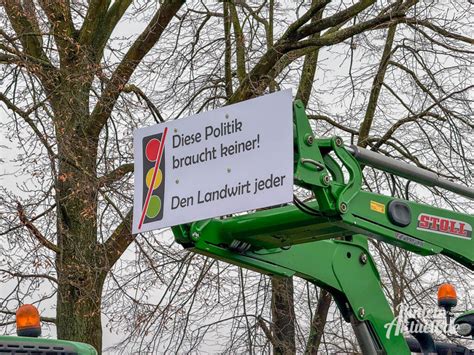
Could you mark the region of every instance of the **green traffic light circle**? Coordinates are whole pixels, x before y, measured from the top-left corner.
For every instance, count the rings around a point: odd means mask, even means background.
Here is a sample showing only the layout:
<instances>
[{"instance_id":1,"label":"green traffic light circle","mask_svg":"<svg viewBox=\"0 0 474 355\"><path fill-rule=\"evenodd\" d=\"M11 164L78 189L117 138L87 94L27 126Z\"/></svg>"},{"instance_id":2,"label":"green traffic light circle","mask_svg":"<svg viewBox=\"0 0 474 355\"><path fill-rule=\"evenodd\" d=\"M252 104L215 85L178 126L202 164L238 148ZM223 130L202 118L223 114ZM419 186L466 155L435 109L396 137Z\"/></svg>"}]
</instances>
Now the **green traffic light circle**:
<instances>
[{"instance_id":1,"label":"green traffic light circle","mask_svg":"<svg viewBox=\"0 0 474 355\"><path fill-rule=\"evenodd\" d=\"M157 196L153 195L152 197L151 195L146 213L146 216L149 218L155 218L159 213L161 209L161 199Z\"/></svg>"}]
</instances>

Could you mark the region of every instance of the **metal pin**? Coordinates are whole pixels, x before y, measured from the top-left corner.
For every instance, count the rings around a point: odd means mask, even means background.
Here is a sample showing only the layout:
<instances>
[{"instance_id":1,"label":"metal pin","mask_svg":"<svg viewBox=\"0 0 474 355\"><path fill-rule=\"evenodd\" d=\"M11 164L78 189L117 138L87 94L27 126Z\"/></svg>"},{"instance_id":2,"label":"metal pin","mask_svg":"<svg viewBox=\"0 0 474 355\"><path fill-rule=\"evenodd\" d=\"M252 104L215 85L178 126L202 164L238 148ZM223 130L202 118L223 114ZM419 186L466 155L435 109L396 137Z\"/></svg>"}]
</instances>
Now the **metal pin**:
<instances>
[{"instance_id":1,"label":"metal pin","mask_svg":"<svg viewBox=\"0 0 474 355\"><path fill-rule=\"evenodd\" d=\"M329 185L331 181L329 175L324 175L322 179L323 183L323 184L328 185Z\"/></svg>"},{"instance_id":2,"label":"metal pin","mask_svg":"<svg viewBox=\"0 0 474 355\"><path fill-rule=\"evenodd\" d=\"M339 207L340 212L344 213L347 212L347 205L343 202L342 202Z\"/></svg>"}]
</instances>

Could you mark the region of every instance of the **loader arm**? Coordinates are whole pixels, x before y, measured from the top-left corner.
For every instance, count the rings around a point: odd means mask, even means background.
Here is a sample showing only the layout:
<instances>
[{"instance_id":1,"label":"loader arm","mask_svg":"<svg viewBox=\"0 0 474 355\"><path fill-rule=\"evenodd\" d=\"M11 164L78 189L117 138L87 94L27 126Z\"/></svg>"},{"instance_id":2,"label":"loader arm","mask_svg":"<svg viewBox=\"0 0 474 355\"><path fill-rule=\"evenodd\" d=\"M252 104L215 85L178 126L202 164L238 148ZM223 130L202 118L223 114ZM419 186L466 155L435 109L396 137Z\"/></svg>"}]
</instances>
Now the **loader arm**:
<instances>
[{"instance_id":1,"label":"loader arm","mask_svg":"<svg viewBox=\"0 0 474 355\"><path fill-rule=\"evenodd\" d=\"M400 164L400 175L430 186L441 186L470 198L474 198L474 190L440 179L421 169L415 168L404 163L373 156L361 149L345 147L341 138L315 139L301 102L296 100L293 107L294 121L294 184L313 192L314 200L304 203L295 198L294 204L256 211L242 215L206 220L173 227L176 241L195 252L265 274L287 277L296 275L332 292L345 319L351 322L364 353L379 353L400 354L409 353L407 343L401 334L387 334L387 327L393 323L394 317L382 290L378 273L367 246L367 238L374 238L422 255L442 253L470 269L474 269L474 243L472 236L473 216L387 196L363 191L361 162L397 175L397 164Z\"/></svg>"}]
</instances>

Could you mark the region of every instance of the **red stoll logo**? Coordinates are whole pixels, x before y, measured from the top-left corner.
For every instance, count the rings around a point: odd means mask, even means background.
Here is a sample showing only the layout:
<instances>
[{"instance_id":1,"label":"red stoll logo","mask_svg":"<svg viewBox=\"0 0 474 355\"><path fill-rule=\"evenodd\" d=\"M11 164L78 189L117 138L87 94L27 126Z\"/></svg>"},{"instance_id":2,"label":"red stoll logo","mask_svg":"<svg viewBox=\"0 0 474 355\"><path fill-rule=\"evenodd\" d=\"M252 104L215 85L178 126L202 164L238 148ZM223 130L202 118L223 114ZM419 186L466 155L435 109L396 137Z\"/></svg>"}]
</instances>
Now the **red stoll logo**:
<instances>
[{"instance_id":1,"label":"red stoll logo","mask_svg":"<svg viewBox=\"0 0 474 355\"><path fill-rule=\"evenodd\" d=\"M472 229L471 225L465 222L457 220L436 216L425 214L420 214L418 217L418 222L417 229L427 231L434 233L452 236L465 239L470 239L472 235Z\"/></svg>"}]
</instances>

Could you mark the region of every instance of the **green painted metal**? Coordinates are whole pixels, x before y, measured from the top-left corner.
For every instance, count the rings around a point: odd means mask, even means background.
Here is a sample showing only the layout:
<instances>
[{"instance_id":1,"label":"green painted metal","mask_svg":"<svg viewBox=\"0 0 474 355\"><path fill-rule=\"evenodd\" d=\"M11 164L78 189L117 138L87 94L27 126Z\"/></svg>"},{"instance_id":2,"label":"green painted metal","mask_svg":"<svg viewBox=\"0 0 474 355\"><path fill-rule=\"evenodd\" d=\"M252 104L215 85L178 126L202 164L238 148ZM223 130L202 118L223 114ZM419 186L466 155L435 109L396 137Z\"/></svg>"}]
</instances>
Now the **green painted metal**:
<instances>
[{"instance_id":1,"label":"green painted metal","mask_svg":"<svg viewBox=\"0 0 474 355\"><path fill-rule=\"evenodd\" d=\"M365 321L369 322L375 333L382 349L389 354L409 354L410 352L407 344L403 336L394 332L390 331L390 326L394 321L394 316L382 290L377 269L367 249L351 243L345 243L344 247L339 247L336 251L333 257L333 269L341 286L341 290L347 298L353 312L359 321Z\"/></svg>"},{"instance_id":2,"label":"green painted metal","mask_svg":"<svg viewBox=\"0 0 474 355\"><path fill-rule=\"evenodd\" d=\"M464 312L456 317L456 319L463 317L469 316L470 315L474 315L474 310L469 310L465 312Z\"/></svg>"},{"instance_id":3,"label":"green painted metal","mask_svg":"<svg viewBox=\"0 0 474 355\"><path fill-rule=\"evenodd\" d=\"M303 104L300 100L296 100L293 106L293 112L294 122L296 130L295 141L296 148L295 153L295 169L294 178L295 184L310 190L314 191L320 210L328 215L332 215L336 214L336 202L328 187L328 183L324 181L330 174L325 165L323 156L319 147L315 139L307 118ZM321 140L318 144L322 144Z\"/></svg>"},{"instance_id":4,"label":"green painted metal","mask_svg":"<svg viewBox=\"0 0 474 355\"><path fill-rule=\"evenodd\" d=\"M208 256L269 275L289 277L298 276L328 290L339 299L340 306L349 305L351 311L360 322L368 322L376 335L377 340L381 347L389 354L409 354L409 350L402 334L387 334L387 326L393 322L394 317L381 288L379 275L367 248L367 240L360 236L354 236L351 242L339 240L326 240L294 245L288 249L279 248L241 252L231 251L225 246L228 241L228 235L216 233L216 225L207 222L200 230L199 236L195 235L195 241L191 250L197 253ZM228 219L226 228L240 229L239 221L235 219Z\"/></svg>"},{"instance_id":5,"label":"green painted metal","mask_svg":"<svg viewBox=\"0 0 474 355\"><path fill-rule=\"evenodd\" d=\"M473 270L474 250L474 242L472 238L465 239L438 233L431 231L418 229L418 216L422 214L445 217L454 220L463 221L467 224L474 225L474 217L408 201L404 201L410 208L412 212L412 222L406 227L397 226L391 223L386 212L388 203L396 199L381 195L360 191L348 205L348 211L338 217L332 216L313 216L306 214L294 206L287 206L265 210L226 219L214 219L196 222L187 227L175 227L174 231L177 240L183 244L187 242L193 243L193 236L201 236L202 232L206 227L206 244L219 245L223 248L229 248L234 241L248 243L251 250L279 248L308 242L352 235L357 233L381 240L422 255L428 255L442 253L459 262L469 268ZM383 206L385 212L381 213L369 208L373 202ZM318 203L314 201L306 204L317 211Z\"/></svg>"},{"instance_id":6,"label":"green painted metal","mask_svg":"<svg viewBox=\"0 0 474 355\"><path fill-rule=\"evenodd\" d=\"M236 240L245 243L249 243L252 250L278 248L313 241L348 235L353 233L344 228L340 218L321 216L312 216L304 213L293 206L285 206L283 207L260 211L227 219L215 219L196 222L191 225L189 234L192 239L200 236L205 229L206 235L206 243L228 247ZM317 208L318 204L314 201L310 206Z\"/></svg>"},{"instance_id":7,"label":"green painted metal","mask_svg":"<svg viewBox=\"0 0 474 355\"><path fill-rule=\"evenodd\" d=\"M63 353L83 355L96 355L97 352L93 346L84 343L61 340L57 339L39 338L30 337L8 336L0 336L0 352L6 352L7 350L16 351L23 349L23 353L29 351L33 353L53 353L54 347L64 349ZM40 345L44 348L39 348ZM46 347L47 347L51 350L49 351Z\"/></svg>"},{"instance_id":8,"label":"green painted metal","mask_svg":"<svg viewBox=\"0 0 474 355\"><path fill-rule=\"evenodd\" d=\"M438 231L418 228L419 216L423 215L436 216L449 220L463 221L466 225L474 226L474 217L472 216L413 202L400 200L409 207L411 212L411 223L405 227L398 226L390 222L387 214L388 204L396 199L387 196L360 191L350 205L347 213L341 216L345 223L356 232L362 232L366 235L400 247L422 255L441 253L464 265L474 271L474 241L472 237L464 238L447 233L442 234ZM372 201L383 207L384 213L379 212L370 208Z\"/></svg>"},{"instance_id":9,"label":"green painted metal","mask_svg":"<svg viewBox=\"0 0 474 355\"><path fill-rule=\"evenodd\" d=\"M233 217L201 221L173 227L176 241L195 252L265 274L287 277L295 275L327 289L334 295L343 314L350 314L359 322L367 322L380 349L390 354L410 353L403 336L392 334L387 338L387 326L393 322L393 314L383 293L377 270L367 247L367 237L378 239L422 255L442 253L473 270L474 263L474 240L467 234L463 237L447 233L440 234L440 230L420 228L420 221L424 218L438 218L438 224L457 226L462 222L467 228L474 226L474 217L409 201L401 201L409 208L411 215L409 225L402 227L392 222L388 214L388 206L391 201L400 201L391 197L362 191L362 173L360 164L344 146L341 138L315 139L301 102L297 100L294 104L295 160L294 184L314 192L315 200L305 203L314 212L308 213L293 205L268 209ZM339 164L330 154L338 158Z\"/></svg>"}]
</instances>

